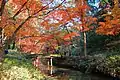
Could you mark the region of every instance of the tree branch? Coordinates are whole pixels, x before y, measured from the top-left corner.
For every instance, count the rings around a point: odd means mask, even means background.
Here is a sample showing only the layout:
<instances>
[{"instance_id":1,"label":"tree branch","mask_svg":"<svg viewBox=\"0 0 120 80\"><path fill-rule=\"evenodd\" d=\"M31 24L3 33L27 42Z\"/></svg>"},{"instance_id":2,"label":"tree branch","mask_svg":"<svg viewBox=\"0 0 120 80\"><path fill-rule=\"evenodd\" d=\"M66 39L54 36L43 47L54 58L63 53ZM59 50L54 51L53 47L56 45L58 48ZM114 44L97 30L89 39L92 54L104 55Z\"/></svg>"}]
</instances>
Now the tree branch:
<instances>
[{"instance_id":1,"label":"tree branch","mask_svg":"<svg viewBox=\"0 0 120 80\"><path fill-rule=\"evenodd\" d=\"M10 40L14 39L17 33L20 29L21 27L22 29L22 27L28 20L41 11L51 3L47 4L47 5L43 7L35 13L27 18L26 17L25 21L22 22L17 28L12 35L10 39ZM50 12L54 10L60 6L65 0L63 2L56 7L54 7L54 9L50 11ZM27 1L28 1L29 0L27 0ZM54 0L52 0L52 1L53 1Z\"/></svg>"},{"instance_id":2,"label":"tree branch","mask_svg":"<svg viewBox=\"0 0 120 80\"><path fill-rule=\"evenodd\" d=\"M15 19L16 16L21 12L22 8L26 5L29 0L27 0L17 12L12 18Z\"/></svg>"},{"instance_id":3,"label":"tree branch","mask_svg":"<svg viewBox=\"0 0 120 80\"><path fill-rule=\"evenodd\" d=\"M4 11L5 5L7 1L6 0L2 0L0 11L0 15L1 17Z\"/></svg>"},{"instance_id":4,"label":"tree branch","mask_svg":"<svg viewBox=\"0 0 120 80\"><path fill-rule=\"evenodd\" d=\"M22 27L31 17L30 15L29 17L25 19L26 20L22 22L17 28L14 32L11 37L11 39L15 37L17 33L20 29L21 27L22 29Z\"/></svg>"}]
</instances>

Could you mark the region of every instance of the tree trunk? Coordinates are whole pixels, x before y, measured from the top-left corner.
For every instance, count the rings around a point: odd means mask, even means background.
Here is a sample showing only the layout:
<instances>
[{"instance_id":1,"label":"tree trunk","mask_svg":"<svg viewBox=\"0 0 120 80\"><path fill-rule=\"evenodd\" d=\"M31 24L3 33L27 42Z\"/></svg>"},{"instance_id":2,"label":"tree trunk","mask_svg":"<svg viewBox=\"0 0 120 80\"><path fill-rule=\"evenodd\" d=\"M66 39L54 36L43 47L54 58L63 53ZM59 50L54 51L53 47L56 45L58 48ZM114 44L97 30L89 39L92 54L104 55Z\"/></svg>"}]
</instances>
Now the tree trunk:
<instances>
[{"instance_id":1,"label":"tree trunk","mask_svg":"<svg viewBox=\"0 0 120 80\"><path fill-rule=\"evenodd\" d=\"M84 55L87 56L87 49L86 44L87 46L86 41L86 32L82 33L84 34Z\"/></svg>"},{"instance_id":2,"label":"tree trunk","mask_svg":"<svg viewBox=\"0 0 120 80\"><path fill-rule=\"evenodd\" d=\"M0 30L0 62L2 62L4 60L5 50L8 50L8 45L10 44L10 40L8 39L4 39L4 31L1 27Z\"/></svg>"},{"instance_id":3,"label":"tree trunk","mask_svg":"<svg viewBox=\"0 0 120 80\"><path fill-rule=\"evenodd\" d=\"M2 43L2 28L0 28L0 63L3 59L4 51Z\"/></svg>"},{"instance_id":4,"label":"tree trunk","mask_svg":"<svg viewBox=\"0 0 120 80\"><path fill-rule=\"evenodd\" d=\"M1 44L0 45L0 62L2 62L4 58L4 50Z\"/></svg>"}]
</instances>

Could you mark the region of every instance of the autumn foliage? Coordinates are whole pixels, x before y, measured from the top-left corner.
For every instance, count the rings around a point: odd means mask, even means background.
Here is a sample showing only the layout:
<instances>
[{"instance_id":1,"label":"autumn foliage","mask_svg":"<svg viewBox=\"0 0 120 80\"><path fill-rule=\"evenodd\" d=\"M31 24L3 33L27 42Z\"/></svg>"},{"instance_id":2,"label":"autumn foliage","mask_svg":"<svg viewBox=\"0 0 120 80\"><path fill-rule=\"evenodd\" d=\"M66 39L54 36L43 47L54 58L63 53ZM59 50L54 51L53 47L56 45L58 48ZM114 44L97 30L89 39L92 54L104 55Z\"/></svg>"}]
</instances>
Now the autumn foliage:
<instances>
[{"instance_id":1,"label":"autumn foliage","mask_svg":"<svg viewBox=\"0 0 120 80\"><path fill-rule=\"evenodd\" d=\"M2 34L4 35L3 37L5 38L5 42L10 42L4 44L8 45L12 42L15 41L17 46L21 51L26 52L33 52L37 53L42 52L47 52L52 51L49 53L53 53L55 50L57 46L65 45L69 45L73 43L72 42L73 37L78 36L80 36L80 32L86 32L93 29L94 28L93 23L96 24L97 20L97 18L95 18L87 14L87 13L90 9L90 8L85 0L78 0L68 1L64 0L61 2L55 3L57 4L53 7L50 5L54 3L54 0L50 0L46 1L42 0L10 0L5 2L5 5L1 5L5 8L0 7L2 8L0 9L4 9L1 17L0 26L3 30ZM99 22L100 27L98 28L97 29L96 33L114 34L118 34L120 29L118 26L119 26L119 18L117 17L115 17L111 20L108 15L108 17L106 17L106 22ZM70 5L66 6L62 4L66 4L67 3ZM3 3L1 2L6 0L2 0L0 3L2 4Z\"/></svg>"},{"instance_id":2,"label":"autumn foliage","mask_svg":"<svg viewBox=\"0 0 120 80\"><path fill-rule=\"evenodd\" d=\"M105 22L99 22L99 26L96 31L98 34L107 35L118 35L120 32L120 18L119 11L120 13L119 5L119 1L118 0L114 0L115 5L114 6L111 10L111 8L108 8L109 12L110 10L110 14L108 13L101 15L105 17L105 19L104 17Z\"/></svg>"}]
</instances>

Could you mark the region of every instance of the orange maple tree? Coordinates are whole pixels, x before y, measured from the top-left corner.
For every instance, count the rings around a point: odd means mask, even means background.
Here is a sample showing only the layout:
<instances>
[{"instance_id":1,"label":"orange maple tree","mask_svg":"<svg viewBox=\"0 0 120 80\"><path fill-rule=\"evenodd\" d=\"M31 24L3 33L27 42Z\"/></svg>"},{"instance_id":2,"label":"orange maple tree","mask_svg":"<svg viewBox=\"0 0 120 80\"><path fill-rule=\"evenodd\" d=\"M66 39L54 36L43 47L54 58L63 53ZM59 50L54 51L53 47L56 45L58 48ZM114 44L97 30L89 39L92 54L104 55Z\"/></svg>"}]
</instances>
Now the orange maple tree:
<instances>
[{"instance_id":1,"label":"orange maple tree","mask_svg":"<svg viewBox=\"0 0 120 80\"><path fill-rule=\"evenodd\" d=\"M120 33L120 13L119 15L120 11L119 6L119 1L118 0L114 0L114 6L111 10L111 8L109 8L110 13L103 14L102 16L106 17L104 18L105 22L99 22L99 26L96 31L98 34L107 35L116 35Z\"/></svg>"},{"instance_id":2,"label":"orange maple tree","mask_svg":"<svg viewBox=\"0 0 120 80\"><path fill-rule=\"evenodd\" d=\"M78 33L73 30L76 29L79 31L82 31L82 32L90 30L91 28L89 27L94 19L90 17L88 18L86 14L86 13L89 8L84 0L79 0L76 3L73 1L72 5L76 4L75 5L74 7L64 7L62 4L67 0L63 0L60 4L59 2L57 6L51 7L50 8L50 4L54 2L54 0L49 0L47 3L43 0L11 0L7 1L5 0L1 0L0 5L1 6L0 9L0 27L2 28L2 32L4 40L2 40L2 44L5 43L5 46L3 46L4 49L8 47L5 47L11 43L11 42L15 41L18 47L19 46L23 52L35 52L37 53L41 51L47 46L47 47L51 47L54 50L57 45L65 43L68 44L71 39L75 36L79 36L79 34ZM69 30L65 25L69 24L67 23L71 23L75 25L74 27L68 27L72 29ZM63 35L62 28L67 29L65 30ZM78 22L74 20L74 19L78 20ZM82 30L81 29L82 26Z\"/></svg>"},{"instance_id":3,"label":"orange maple tree","mask_svg":"<svg viewBox=\"0 0 120 80\"><path fill-rule=\"evenodd\" d=\"M1 54L5 53L3 52L11 42L15 41L18 46L20 46L19 42L20 43L22 44L20 45L25 47L21 47L21 50L28 52L32 51L36 51L36 52L40 51L40 49L39 42L42 41L43 35L41 38L41 34L39 29L40 27L39 23L40 23L43 18L43 16L47 15L49 12L53 11L64 2L64 1L58 5L49 9L49 5L54 1L52 0L51 0L47 3L45 4L44 5L42 0L8 0L10 1L5 0L1 0L0 3L0 28L2 29L1 32L2 39L0 44L2 48L0 48L2 52L0 52L0 54ZM27 45L27 40L30 43L28 44ZM35 36L39 37L40 38L35 38ZM53 10L50 9L54 8L53 9ZM30 37L32 38L29 38Z\"/></svg>"},{"instance_id":4,"label":"orange maple tree","mask_svg":"<svg viewBox=\"0 0 120 80\"><path fill-rule=\"evenodd\" d=\"M68 41L72 43L71 41L72 37L77 36L79 36L79 32L86 32L94 28L95 27L91 26L91 24L96 23L97 18L93 18L92 16L87 15L87 11L91 10L90 9L90 8L87 4L85 0L76 0L71 4L75 7L70 6L68 7L60 7L60 9L58 9L53 12L52 12L46 16L45 17L42 23L40 24L45 27L45 29L49 30L48 31L52 29L50 28L62 28L66 30L67 32L62 38L66 41ZM70 24L73 24L69 26L66 26Z\"/></svg>"}]
</instances>

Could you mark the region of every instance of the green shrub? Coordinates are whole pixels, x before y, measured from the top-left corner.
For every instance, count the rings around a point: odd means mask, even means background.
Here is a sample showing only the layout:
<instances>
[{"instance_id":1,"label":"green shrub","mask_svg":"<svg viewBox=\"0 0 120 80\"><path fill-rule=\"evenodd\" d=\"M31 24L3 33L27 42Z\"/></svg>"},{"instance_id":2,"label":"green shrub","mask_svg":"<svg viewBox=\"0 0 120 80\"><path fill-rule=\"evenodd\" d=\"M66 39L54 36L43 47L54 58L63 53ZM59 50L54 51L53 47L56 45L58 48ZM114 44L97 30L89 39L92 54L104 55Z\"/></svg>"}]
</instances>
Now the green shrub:
<instances>
[{"instance_id":1,"label":"green shrub","mask_svg":"<svg viewBox=\"0 0 120 80\"><path fill-rule=\"evenodd\" d=\"M110 56L105 59L102 63L97 66L97 69L102 72L107 73L113 76L118 75L120 74L120 55L113 55L115 56Z\"/></svg>"},{"instance_id":2,"label":"green shrub","mask_svg":"<svg viewBox=\"0 0 120 80\"><path fill-rule=\"evenodd\" d=\"M18 59L18 57L9 57L11 56L7 57L4 59L4 61L0 67L0 80L51 80L49 79L53 80L55 79L52 79L47 76L46 76L40 72L41 71L37 69L32 65L32 61L28 59L29 60L25 59Z\"/></svg>"}]
</instances>

